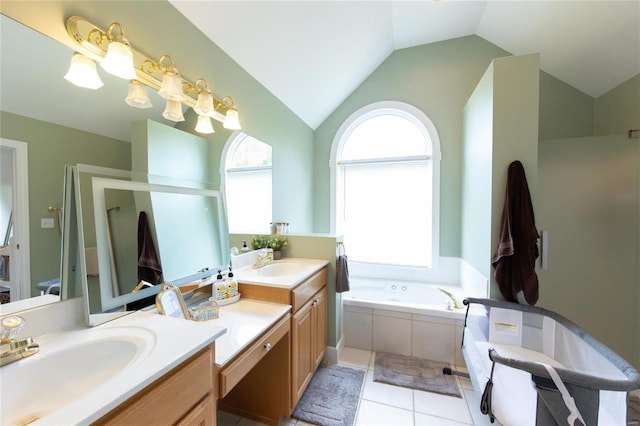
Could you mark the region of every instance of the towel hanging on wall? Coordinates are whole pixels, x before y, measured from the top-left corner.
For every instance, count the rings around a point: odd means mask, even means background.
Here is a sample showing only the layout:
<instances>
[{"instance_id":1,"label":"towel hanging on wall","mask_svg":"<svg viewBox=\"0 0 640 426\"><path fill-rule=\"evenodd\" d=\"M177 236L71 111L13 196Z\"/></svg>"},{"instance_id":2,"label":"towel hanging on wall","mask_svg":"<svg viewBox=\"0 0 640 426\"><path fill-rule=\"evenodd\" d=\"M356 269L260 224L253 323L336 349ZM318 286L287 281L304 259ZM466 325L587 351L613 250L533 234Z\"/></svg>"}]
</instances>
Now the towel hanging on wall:
<instances>
[{"instance_id":1,"label":"towel hanging on wall","mask_svg":"<svg viewBox=\"0 0 640 426\"><path fill-rule=\"evenodd\" d=\"M339 242L338 245L339 250L336 259L336 293L346 292L350 289L349 285L349 281L348 260L346 255L344 251L344 246L342 242Z\"/></svg>"},{"instance_id":2,"label":"towel hanging on wall","mask_svg":"<svg viewBox=\"0 0 640 426\"><path fill-rule=\"evenodd\" d=\"M492 264L495 269L495 278L504 299L513 302L518 302L518 295L521 291L528 305L534 305L538 299L538 279L535 269L535 260L539 256L537 242L539 235L535 225L534 213L524 169L521 161L514 161L509 166L505 198L500 227L500 233L497 250L492 260Z\"/></svg>"}]
</instances>

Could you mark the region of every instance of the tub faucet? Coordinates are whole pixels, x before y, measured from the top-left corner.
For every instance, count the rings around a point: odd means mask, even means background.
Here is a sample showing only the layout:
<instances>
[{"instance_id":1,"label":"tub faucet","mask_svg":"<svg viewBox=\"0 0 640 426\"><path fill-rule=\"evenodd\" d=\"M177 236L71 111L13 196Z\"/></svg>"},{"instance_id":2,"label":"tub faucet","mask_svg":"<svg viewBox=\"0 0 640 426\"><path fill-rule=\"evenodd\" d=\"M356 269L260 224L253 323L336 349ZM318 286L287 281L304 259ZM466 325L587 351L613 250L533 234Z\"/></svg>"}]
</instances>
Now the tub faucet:
<instances>
[{"instance_id":1,"label":"tub faucet","mask_svg":"<svg viewBox=\"0 0 640 426\"><path fill-rule=\"evenodd\" d=\"M451 310L454 308L457 309L463 309L464 307L463 303L456 298L453 294L447 291L440 288L436 288L451 300L448 301L448 309Z\"/></svg>"},{"instance_id":2,"label":"tub faucet","mask_svg":"<svg viewBox=\"0 0 640 426\"><path fill-rule=\"evenodd\" d=\"M15 339L24 326L25 320L19 316L13 315L4 317L0 321L0 367L30 356L39 351L39 345L34 343L31 337L20 339Z\"/></svg>"}]
</instances>

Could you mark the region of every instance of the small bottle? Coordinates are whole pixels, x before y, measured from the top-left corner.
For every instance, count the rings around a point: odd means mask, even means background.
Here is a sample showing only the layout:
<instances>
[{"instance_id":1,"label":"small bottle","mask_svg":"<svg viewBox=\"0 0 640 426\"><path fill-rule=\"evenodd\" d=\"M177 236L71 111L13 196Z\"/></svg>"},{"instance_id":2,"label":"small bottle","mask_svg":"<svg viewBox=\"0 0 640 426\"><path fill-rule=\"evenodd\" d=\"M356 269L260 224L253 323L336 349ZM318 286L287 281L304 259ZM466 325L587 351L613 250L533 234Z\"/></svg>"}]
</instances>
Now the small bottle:
<instances>
[{"instance_id":1,"label":"small bottle","mask_svg":"<svg viewBox=\"0 0 640 426\"><path fill-rule=\"evenodd\" d=\"M267 253L266 257L267 263L272 263L274 259L273 249L272 248L270 243L268 243L266 249Z\"/></svg>"},{"instance_id":2,"label":"small bottle","mask_svg":"<svg viewBox=\"0 0 640 426\"><path fill-rule=\"evenodd\" d=\"M229 272L227 277L225 280L227 291L229 297L234 297L238 295L238 283L232 271L231 266L229 268Z\"/></svg>"},{"instance_id":3,"label":"small bottle","mask_svg":"<svg viewBox=\"0 0 640 426\"><path fill-rule=\"evenodd\" d=\"M242 241L242 246L240 250L241 253L245 253L249 251L250 251L249 246L248 248L247 243L246 241Z\"/></svg>"},{"instance_id":4,"label":"small bottle","mask_svg":"<svg viewBox=\"0 0 640 426\"><path fill-rule=\"evenodd\" d=\"M214 283L213 284L213 292L212 296L217 300L224 300L227 296L227 287L224 280L222 275L221 270L218 270L218 274Z\"/></svg>"}]
</instances>

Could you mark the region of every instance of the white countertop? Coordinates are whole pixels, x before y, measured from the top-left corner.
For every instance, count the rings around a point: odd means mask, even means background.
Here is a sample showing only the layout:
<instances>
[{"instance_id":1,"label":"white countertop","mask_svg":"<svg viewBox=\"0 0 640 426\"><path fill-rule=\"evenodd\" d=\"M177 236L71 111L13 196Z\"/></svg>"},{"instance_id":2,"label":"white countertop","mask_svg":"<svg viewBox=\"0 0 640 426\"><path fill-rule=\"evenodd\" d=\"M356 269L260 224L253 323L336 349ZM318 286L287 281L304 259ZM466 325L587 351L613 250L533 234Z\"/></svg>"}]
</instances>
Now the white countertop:
<instances>
[{"instance_id":1,"label":"white countertop","mask_svg":"<svg viewBox=\"0 0 640 426\"><path fill-rule=\"evenodd\" d=\"M220 307L220 315L218 319L207 321L227 329L227 333L216 340L215 352L215 362L218 367L222 367L251 344L254 340L266 331L285 315L290 312L291 306L282 304L241 298L237 303Z\"/></svg>"},{"instance_id":2,"label":"white countertop","mask_svg":"<svg viewBox=\"0 0 640 426\"><path fill-rule=\"evenodd\" d=\"M44 336L38 343L41 350L35 355L2 368L28 368L29 363L38 361L38 357L44 357L58 349L62 345L75 345L104 338L105 334L112 334L139 330L152 335L151 344L126 368L115 374L103 383L56 411L30 424L37 425L88 424L98 419L217 339L226 332L225 328L209 321L205 322L188 321L161 315L151 312L138 311L97 327L72 331ZM58 391L55 383L49 383L46 377L42 377L42 386L54 386L52 392Z\"/></svg>"},{"instance_id":3,"label":"white countertop","mask_svg":"<svg viewBox=\"0 0 640 426\"><path fill-rule=\"evenodd\" d=\"M31 424L36 425L71 424L87 424L95 421L192 356L215 340L215 362L218 367L222 367L242 351L290 311L290 305L247 299L241 299L236 303L221 307L219 319L204 321L191 321L160 315L155 311L138 311L94 328L85 328L42 336L37 342L40 346L39 353L4 367L3 371L14 368L29 369L29 365L64 348L70 348L114 336L130 335L134 337L138 334L148 341L146 347L123 369L119 371L98 386L86 390L83 395L49 414L44 415ZM39 377L43 387L51 386L51 392L55 392L60 388L51 378ZM42 400L32 402L34 406L44 405ZM81 360L88 363L92 360Z\"/></svg>"},{"instance_id":4,"label":"white countertop","mask_svg":"<svg viewBox=\"0 0 640 426\"><path fill-rule=\"evenodd\" d=\"M328 260L318 259L292 258L282 258L281 260L273 261L273 265L292 263L301 264L305 266L294 273L286 275L267 275L263 274L264 270L260 268L255 269L251 266L246 266L239 269L234 269L234 275L238 282L246 284L250 284L291 289L295 287L328 264ZM268 269L268 265L262 268Z\"/></svg>"},{"instance_id":5,"label":"white countertop","mask_svg":"<svg viewBox=\"0 0 640 426\"><path fill-rule=\"evenodd\" d=\"M22 377L31 377L19 371L35 371L32 366L48 365L45 358L64 354L65 368L78 369L81 364L90 371L94 371L91 357L72 359L75 353L82 353L82 346L114 338L145 342L127 365L108 374L104 381L91 385L91 377L81 381L79 387L85 387L78 397L48 410L45 396L63 392L65 380L52 373L50 378L45 373L27 383L25 389L39 389L40 397L29 398L17 404L33 406L33 411L41 411L32 425L88 424L97 420L207 346L215 341L215 363L219 368L223 367L290 311L290 305L241 298L238 302L220 307L220 317L214 320L202 321L191 321L160 315L155 311L138 311L93 328L84 328L42 335L36 341L40 346L40 351L32 356L3 367L2 373L13 371L18 374L9 375L19 382ZM234 271L238 280L245 283L286 288L293 288L326 265L329 261L314 259L287 259L282 261L303 263L304 267L290 275L262 276L249 266ZM5 412L2 419L12 422Z\"/></svg>"}]
</instances>

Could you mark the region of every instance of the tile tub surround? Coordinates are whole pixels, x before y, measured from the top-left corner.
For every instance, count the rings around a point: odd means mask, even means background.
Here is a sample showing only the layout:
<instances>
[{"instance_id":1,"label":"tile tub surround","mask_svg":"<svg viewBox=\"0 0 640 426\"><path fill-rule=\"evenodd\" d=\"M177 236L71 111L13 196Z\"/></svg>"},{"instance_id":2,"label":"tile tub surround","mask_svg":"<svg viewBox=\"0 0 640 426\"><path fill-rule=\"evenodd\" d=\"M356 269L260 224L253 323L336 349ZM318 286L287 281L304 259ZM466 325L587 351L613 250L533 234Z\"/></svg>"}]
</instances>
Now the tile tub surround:
<instances>
[{"instance_id":1,"label":"tile tub surround","mask_svg":"<svg viewBox=\"0 0 640 426\"><path fill-rule=\"evenodd\" d=\"M445 362L461 367L465 366L460 347L463 331L465 309L445 310L446 298L433 289L439 287L453 293L460 301L467 297L487 297L488 280L462 258L439 258L439 266L435 270L420 273L421 278L428 279L431 284L415 281L417 272L407 268L396 268L391 271L381 270L375 275L367 268L360 265L356 265L351 288L356 294L361 288L366 294L370 289L377 293L371 303L367 300L350 300L349 293L343 293L343 320L344 346L366 350L388 352ZM407 288L406 295L404 290L405 284Z\"/></svg>"},{"instance_id":2,"label":"tile tub surround","mask_svg":"<svg viewBox=\"0 0 640 426\"><path fill-rule=\"evenodd\" d=\"M364 350L388 352L449 363L455 366L465 367L464 360L460 348L464 323L464 319L443 318L435 315L426 315L382 309L353 306L344 304L344 332L345 346Z\"/></svg>"}]
</instances>

